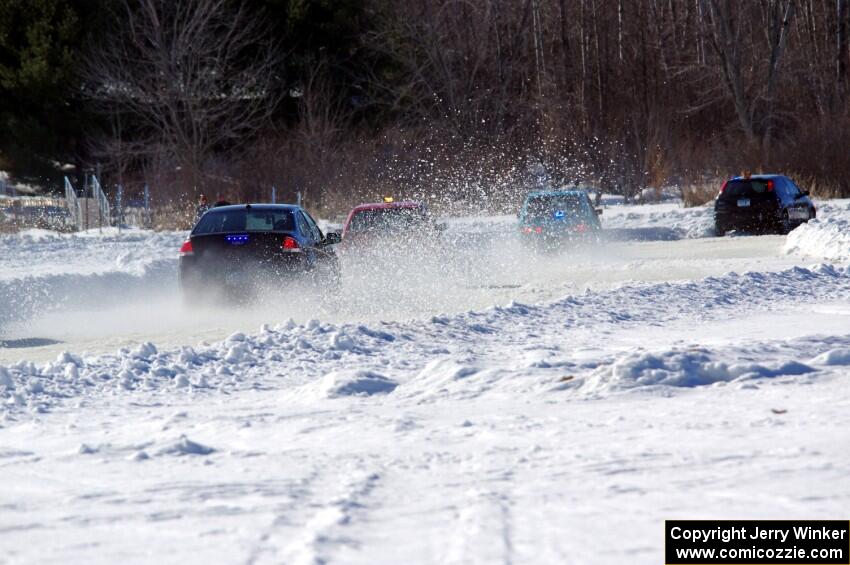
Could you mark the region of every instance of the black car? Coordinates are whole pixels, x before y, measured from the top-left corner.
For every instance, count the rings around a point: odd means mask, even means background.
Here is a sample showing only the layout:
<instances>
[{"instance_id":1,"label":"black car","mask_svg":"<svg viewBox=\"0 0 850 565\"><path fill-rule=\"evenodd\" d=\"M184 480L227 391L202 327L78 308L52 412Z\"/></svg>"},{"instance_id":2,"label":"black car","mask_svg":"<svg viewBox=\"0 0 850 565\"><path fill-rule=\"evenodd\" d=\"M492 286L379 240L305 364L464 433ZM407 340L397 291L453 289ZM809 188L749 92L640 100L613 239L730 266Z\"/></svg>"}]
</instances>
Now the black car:
<instances>
[{"instance_id":1,"label":"black car","mask_svg":"<svg viewBox=\"0 0 850 565\"><path fill-rule=\"evenodd\" d=\"M180 249L179 266L179 282L184 295L190 303L208 291L223 291L232 296L251 296L260 288L283 289L292 281L306 278L330 289L339 284L338 262L332 246L340 242L340 235L336 233L323 234L314 219L302 207L291 205L263 204L217 206L203 214Z\"/></svg>"},{"instance_id":2,"label":"black car","mask_svg":"<svg viewBox=\"0 0 850 565\"><path fill-rule=\"evenodd\" d=\"M816 217L816 209L807 191L803 191L788 177L781 175L758 175L734 177L725 182L715 200L715 229L718 236L724 235L728 230L771 231L784 234L789 232L800 224Z\"/></svg>"}]
</instances>

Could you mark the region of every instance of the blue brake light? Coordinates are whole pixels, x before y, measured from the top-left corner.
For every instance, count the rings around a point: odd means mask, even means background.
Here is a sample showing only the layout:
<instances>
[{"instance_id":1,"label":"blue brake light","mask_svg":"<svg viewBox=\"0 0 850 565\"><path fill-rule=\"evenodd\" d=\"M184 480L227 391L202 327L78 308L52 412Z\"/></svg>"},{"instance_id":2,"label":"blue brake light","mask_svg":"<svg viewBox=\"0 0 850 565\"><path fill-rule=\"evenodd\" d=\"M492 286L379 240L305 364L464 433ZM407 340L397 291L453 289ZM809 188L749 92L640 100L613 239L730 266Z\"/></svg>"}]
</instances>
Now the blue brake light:
<instances>
[{"instance_id":1,"label":"blue brake light","mask_svg":"<svg viewBox=\"0 0 850 565\"><path fill-rule=\"evenodd\" d=\"M225 236L225 240L232 245L243 245L247 243L250 237L246 234L242 235L229 235Z\"/></svg>"}]
</instances>

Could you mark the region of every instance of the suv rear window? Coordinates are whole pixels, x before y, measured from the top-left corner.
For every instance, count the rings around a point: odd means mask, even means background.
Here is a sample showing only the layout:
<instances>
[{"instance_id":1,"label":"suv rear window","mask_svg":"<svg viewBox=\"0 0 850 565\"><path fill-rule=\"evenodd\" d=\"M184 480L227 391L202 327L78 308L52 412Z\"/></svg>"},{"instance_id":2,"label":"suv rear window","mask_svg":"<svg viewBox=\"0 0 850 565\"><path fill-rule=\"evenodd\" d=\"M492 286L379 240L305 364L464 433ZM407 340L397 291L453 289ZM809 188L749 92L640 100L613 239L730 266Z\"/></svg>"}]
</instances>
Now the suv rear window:
<instances>
[{"instance_id":1,"label":"suv rear window","mask_svg":"<svg viewBox=\"0 0 850 565\"><path fill-rule=\"evenodd\" d=\"M240 209L227 211L210 211L203 216L194 229L192 233L196 235L231 232L294 232L294 219L291 211L283 209L279 210L252 210Z\"/></svg>"},{"instance_id":2,"label":"suv rear window","mask_svg":"<svg viewBox=\"0 0 850 565\"><path fill-rule=\"evenodd\" d=\"M578 195L569 194L565 195L547 195L535 196L528 199L526 206L526 219L532 221L549 219L555 213L562 212L567 216L573 216L580 215L585 211L584 208L586 201L584 197Z\"/></svg>"}]
</instances>

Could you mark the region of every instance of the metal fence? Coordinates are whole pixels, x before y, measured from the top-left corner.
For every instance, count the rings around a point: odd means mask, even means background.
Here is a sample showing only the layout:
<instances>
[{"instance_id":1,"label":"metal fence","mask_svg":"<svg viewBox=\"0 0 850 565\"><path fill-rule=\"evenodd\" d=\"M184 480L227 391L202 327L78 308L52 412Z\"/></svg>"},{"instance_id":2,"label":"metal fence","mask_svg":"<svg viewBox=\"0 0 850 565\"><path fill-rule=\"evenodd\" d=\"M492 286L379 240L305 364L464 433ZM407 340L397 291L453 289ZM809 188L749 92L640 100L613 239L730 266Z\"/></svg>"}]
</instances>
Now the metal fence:
<instances>
[{"instance_id":1,"label":"metal fence","mask_svg":"<svg viewBox=\"0 0 850 565\"><path fill-rule=\"evenodd\" d=\"M112 225L111 216L111 209L109 201L102 189L99 181L96 176L92 176L91 184L92 188L92 196L94 199L97 206L98 214L98 222L100 227Z\"/></svg>"},{"instance_id":2,"label":"metal fence","mask_svg":"<svg viewBox=\"0 0 850 565\"><path fill-rule=\"evenodd\" d=\"M161 218L155 221L154 212L159 216L164 215L169 218L175 214L175 206L160 206L153 211L149 187L145 184L142 197L129 198L121 185L115 186L110 200L96 175L87 175L85 185L78 191L68 177L64 177L65 200L59 200L60 206L67 209L68 223L71 228L78 231L94 228L116 227L120 230L124 227L136 227L150 229L156 224L160 223ZM277 189L273 185L270 190L271 203L277 202ZM296 193L296 203L300 205L302 201L302 195L300 191ZM177 208L178 216L182 217Z\"/></svg>"},{"instance_id":3,"label":"metal fence","mask_svg":"<svg viewBox=\"0 0 850 565\"><path fill-rule=\"evenodd\" d=\"M0 178L0 231L33 227L66 231L80 231L96 228L116 227L120 230L124 227L134 227L150 229L154 223L149 189L146 185L140 198L128 199L121 185L115 186L110 198L97 176L86 176L86 184L78 190L67 176L63 178L64 196L11 196L3 192L4 184Z\"/></svg>"},{"instance_id":4,"label":"metal fence","mask_svg":"<svg viewBox=\"0 0 850 565\"><path fill-rule=\"evenodd\" d=\"M75 190L67 176L64 177L65 193L65 203L72 220L72 222L76 230L80 230L82 228L83 218L82 208Z\"/></svg>"}]
</instances>

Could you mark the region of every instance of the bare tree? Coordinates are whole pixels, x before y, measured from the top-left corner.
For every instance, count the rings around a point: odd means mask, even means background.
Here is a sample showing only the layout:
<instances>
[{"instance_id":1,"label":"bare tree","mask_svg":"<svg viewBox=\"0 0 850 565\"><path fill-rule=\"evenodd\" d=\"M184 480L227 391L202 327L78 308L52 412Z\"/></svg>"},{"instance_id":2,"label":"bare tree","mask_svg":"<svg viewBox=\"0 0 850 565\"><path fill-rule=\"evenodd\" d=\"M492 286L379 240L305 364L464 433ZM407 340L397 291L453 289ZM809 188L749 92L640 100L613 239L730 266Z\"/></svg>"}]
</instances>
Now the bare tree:
<instances>
[{"instance_id":1,"label":"bare tree","mask_svg":"<svg viewBox=\"0 0 850 565\"><path fill-rule=\"evenodd\" d=\"M722 76L734 105L741 129L748 140L752 141L755 137L753 123L752 108L745 89L743 51L745 47L744 20L735 13L729 0L703 0L707 6L705 10L709 39L719 59Z\"/></svg>"},{"instance_id":2,"label":"bare tree","mask_svg":"<svg viewBox=\"0 0 850 565\"><path fill-rule=\"evenodd\" d=\"M382 104L392 111L403 110L405 120L412 124L428 119L439 121L459 135L469 135L472 131L492 136L510 130L516 123L510 118L518 113L518 102L526 99L531 91L542 92L546 79L542 22L543 11L538 0L525 0L515 3L492 0L410 0L393 4L384 16L382 30L369 36L370 47L392 62L397 71L389 82L383 74L374 75L369 84Z\"/></svg>"},{"instance_id":3,"label":"bare tree","mask_svg":"<svg viewBox=\"0 0 850 565\"><path fill-rule=\"evenodd\" d=\"M742 130L749 142L756 139L756 109L759 104L764 103L764 113L761 118L764 125L762 139L766 154L769 150L773 128L775 89L781 61L788 39L790 26L796 11L795 0L762 0L758 5L762 11L762 18L748 18L748 10L754 10L756 5L749 0L704 0L709 39L719 59L721 75L731 98ZM758 36L760 30L751 28L753 21L766 32L767 64L763 72L755 72L747 76L747 69L757 69L759 56L753 38Z\"/></svg>"},{"instance_id":4,"label":"bare tree","mask_svg":"<svg viewBox=\"0 0 850 565\"><path fill-rule=\"evenodd\" d=\"M766 103L765 130L763 138L763 144L766 156L769 157L774 126L774 111L777 83L780 67L780 63L787 44L790 26L796 12L796 8L794 0L783 2L776 0L770 0L765 5L768 24L768 43L770 50L770 55L768 64L766 86Z\"/></svg>"},{"instance_id":5,"label":"bare tree","mask_svg":"<svg viewBox=\"0 0 850 565\"><path fill-rule=\"evenodd\" d=\"M214 151L234 146L267 124L279 98L278 88L280 57L259 14L242 3L225 0L119 0L114 15L115 29L103 36L103 41L90 50L85 64L88 93L98 104L98 108L114 118L118 116L131 125L118 131L130 138L123 141L121 147L130 148L141 158L151 157L153 151L164 150L175 165L181 167L187 181L196 186L203 182L205 161Z\"/></svg>"}]
</instances>

